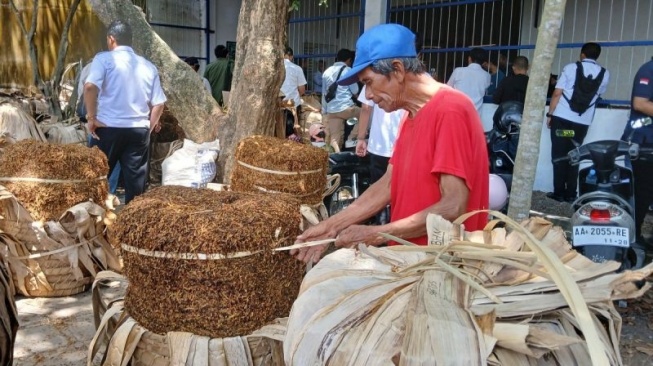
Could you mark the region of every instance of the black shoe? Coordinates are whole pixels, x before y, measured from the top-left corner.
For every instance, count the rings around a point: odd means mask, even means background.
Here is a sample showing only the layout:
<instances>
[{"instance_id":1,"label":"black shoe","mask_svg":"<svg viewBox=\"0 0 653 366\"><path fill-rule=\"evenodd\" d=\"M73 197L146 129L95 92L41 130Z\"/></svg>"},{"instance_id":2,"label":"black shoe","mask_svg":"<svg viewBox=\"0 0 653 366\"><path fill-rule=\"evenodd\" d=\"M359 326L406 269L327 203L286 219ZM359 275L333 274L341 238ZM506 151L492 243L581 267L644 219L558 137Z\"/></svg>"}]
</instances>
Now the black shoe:
<instances>
[{"instance_id":1,"label":"black shoe","mask_svg":"<svg viewBox=\"0 0 653 366\"><path fill-rule=\"evenodd\" d=\"M552 199L559 202L564 202L564 198L561 196L557 195L552 192L548 192L546 195L547 198Z\"/></svg>"}]
</instances>

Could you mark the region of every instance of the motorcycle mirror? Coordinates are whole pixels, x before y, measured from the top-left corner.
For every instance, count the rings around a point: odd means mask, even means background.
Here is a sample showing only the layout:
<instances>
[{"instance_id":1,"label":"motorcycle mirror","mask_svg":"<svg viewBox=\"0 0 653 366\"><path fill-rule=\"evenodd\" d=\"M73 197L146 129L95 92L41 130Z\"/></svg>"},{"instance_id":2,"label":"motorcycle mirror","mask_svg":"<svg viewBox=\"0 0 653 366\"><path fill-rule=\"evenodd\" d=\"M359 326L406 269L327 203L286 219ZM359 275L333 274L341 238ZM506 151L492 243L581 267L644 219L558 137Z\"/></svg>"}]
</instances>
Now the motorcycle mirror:
<instances>
[{"instance_id":1,"label":"motorcycle mirror","mask_svg":"<svg viewBox=\"0 0 653 366\"><path fill-rule=\"evenodd\" d=\"M631 121L630 124L632 128L633 129L637 129L651 125L653 121L650 117L644 117Z\"/></svg>"},{"instance_id":2,"label":"motorcycle mirror","mask_svg":"<svg viewBox=\"0 0 653 366\"><path fill-rule=\"evenodd\" d=\"M357 117L353 117L348 119L347 118L346 123L347 125L352 126L356 125L358 123L358 119Z\"/></svg>"}]
</instances>

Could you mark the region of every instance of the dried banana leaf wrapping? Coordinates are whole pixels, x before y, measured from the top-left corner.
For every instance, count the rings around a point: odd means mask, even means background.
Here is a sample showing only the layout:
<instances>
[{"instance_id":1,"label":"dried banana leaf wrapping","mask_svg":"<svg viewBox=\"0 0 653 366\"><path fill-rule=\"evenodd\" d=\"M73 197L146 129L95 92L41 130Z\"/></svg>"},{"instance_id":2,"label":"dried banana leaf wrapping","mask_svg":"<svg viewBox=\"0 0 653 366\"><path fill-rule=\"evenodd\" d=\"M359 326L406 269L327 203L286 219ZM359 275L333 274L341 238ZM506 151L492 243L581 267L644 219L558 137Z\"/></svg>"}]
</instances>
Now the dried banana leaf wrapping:
<instances>
[{"instance_id":1,"label":"dried banana leaf wrapping","mask_svg":"<svg viewBox=\"0 0 653 366\"><path fill-rule=\"evenodd\" d=\"M127 310L139 324L151 331L163 334L174 331L218 338L245 335L277 318L287 315L298 291L304 269L300 263L286 253L273 253L271 249L292 244L299 233L301 219L298 202L290 197L196 189L174 186L164 186L152 190L138 197L123 209L115 226L115 240L121 243L126 275L129 281L125 305Z\"/></svg>"},{"instance_id":2,"label":"dried banana leaf wrapping","mask_svg":"<svg viewBox=\"0 0 653 366\"><path fill-rule=\"evenodd\" d=\"M97 329L96 334L89 347L88 366L99 352L105 353L103 365L122 365L128 363L133 366L205 365L218 366L279 366L284 364L282 344L285 328L285 319L278 319L248 335L223 338L211 338L183 332L169 332L165 334L157 334L145 328L134 320L125 310L123 300L127 282L125 278L113 272L106 271L99 273L93 286L93 308Z\"/></svg>"},{"instance_id":3,"label":"dried banana leaf wrapping","mask_svg":"<svg viewBox=\"0 0 653 366\"><path fill-rule=\"evenodd\" d=\"M298 198L302 204L315 205L321 203L326 184L326 179L328 164L328 153L324 150L306 144L302 144L285 139L281 139L267 136L251 136L240 141L236 149L235 160L231 181L231 189L238 192L259 192L273 194L286 193Z\"/></svg>"},{"instance_id":4,"label":"dried banana leaf wrapping","mask_svg":"<svg viewBox=\"0 0 653 366\"><path fill-rule=\"evenodd\" d=\"M108 269L120 271L122 266L115 250L106 239L106 226L112 222L114 214L91 202L83 202L68 209L56 220L44 222L33 220L25 208L0 184L0 255L7 264L17 292L25 296L44 297L69 296L86 291L90 286L97 271Z\"/></svg>"},{"instance_id":5,"label":"dried banana leaf wrapping","mask_svg":"<svg viewBox=\"0 0 653 366\"><path fill-rule=\"evenodd\" d=\"M58 219L66 210L75 205L89 200L104 207L108 194L108 185L106 177L108 170L108 164L106 156L96 147L90 148L77 144L69 144L65 145L44 143L31 140L23 140L7 146L0 156L0 184L5 186L29 212L34 220L41 220L45 221Z\"/></svg>"},{"instance_id":6,"label":"dried banana leaf wrapping","mask_svg":"<svg viewBox=\"0 0 653 366\"><path fill-rule=\"evenodd\" d=\"M556 365L622 365L618 347L621 320L612 303L616 299L637 297L650 288L650 283L640 288L635 284L653 274L653 264L640 270L615 273L619 266L616 262L595 263L572 250L559 229L541 219L530 219L521 226L506 218L509 229L488 227L486 231L464 233L459 226L432 214L428 220L427 229L432 246L409 245L381 248L361 246L357 249L342 249L323 258L306 276L289 318L284 347L285 362L290 365L375 365L380 364L417 365L526 365L547 364Z\"/></svg>"}]
</instances>

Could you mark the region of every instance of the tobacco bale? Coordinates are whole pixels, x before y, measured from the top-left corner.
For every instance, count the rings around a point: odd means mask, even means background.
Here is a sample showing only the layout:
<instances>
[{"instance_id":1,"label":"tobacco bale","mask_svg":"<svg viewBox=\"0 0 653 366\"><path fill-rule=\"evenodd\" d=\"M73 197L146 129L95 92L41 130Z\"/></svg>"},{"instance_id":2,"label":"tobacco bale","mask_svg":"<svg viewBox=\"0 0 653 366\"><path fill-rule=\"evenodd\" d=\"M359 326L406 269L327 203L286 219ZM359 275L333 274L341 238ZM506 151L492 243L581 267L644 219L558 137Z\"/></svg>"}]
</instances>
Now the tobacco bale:
<instances>
[{"instance_id":1,"label":"tobacco bale","mask_svg":"<svg viewBox=\"0 0 653 366\"><path fill-rule=\"evenodd\" d=\"M328 154L325 150L317 148L311 145L301 144L285 139L280 139L267 136L251 136L240 141L236 150L234 167L231 179L231 186L234 191L245 192L261 192L274 194L286 193L294 196L304 204L319 204L322 200L322 194L326 185L326 177L328 165ZM261 171L262 168L269 171Z\"/></svg>"},{"instance_id":2,"label":"tobacco bale","mask_svg":"<svg viewBox=\"0 0 653 366\"><path fill-rule=\"evenodd\" d=\"M141 325L157 333L180 331L217 338L248 334L278 317L287 316L299 289L303 274L303 266L285 252L272 252L271 249L292 244L299 233L300 214L298 202L287 196L271 196L188 188L176 186L161 186L141 195L124 208L114 227L116 240L123 244L123 255L126 277L130 280L125 303L127 310ZM171 253L197 253L226 255L246 252L257 253L240 258L199 260L179 258L173 254L166 254L166 258L138 254L134 248Z\"/></svg>"},{"instance_id":3,"label":"tobacco bale","mask_svg":"<svg viewBox=\"0 0 653 366\"><path fill-rule=\"evenodd\" d=\"M152 136L158 143L167 142L172 142L178 140L183 140L186 136L183 130L179 125L178 119L171 113L166 105L159 121L161 125L161 130L157 133Z\"/></svg>"},{"instance_id":4,"label":"tobacco bale","mask_svg":"<svg viewBox=\"0 0 653 366\"><path fill-rule=\"evenodd\" d=\"M96 147L90 148L77 144L68 144L64 145L39 142L31 140L22 140L14 144L6 146L3 153L0 157L0 183L6 187L30 213L33 219L46 221L58 219L67 209L79 203L91 200L102 207L108 194L108 184L106 178L108 171L108 164L106 156ZM83 180L83 182L63 183L30 182L22 181L10 181L6 178L31 178L65 180Z\"/></svg>"}]
</instances>

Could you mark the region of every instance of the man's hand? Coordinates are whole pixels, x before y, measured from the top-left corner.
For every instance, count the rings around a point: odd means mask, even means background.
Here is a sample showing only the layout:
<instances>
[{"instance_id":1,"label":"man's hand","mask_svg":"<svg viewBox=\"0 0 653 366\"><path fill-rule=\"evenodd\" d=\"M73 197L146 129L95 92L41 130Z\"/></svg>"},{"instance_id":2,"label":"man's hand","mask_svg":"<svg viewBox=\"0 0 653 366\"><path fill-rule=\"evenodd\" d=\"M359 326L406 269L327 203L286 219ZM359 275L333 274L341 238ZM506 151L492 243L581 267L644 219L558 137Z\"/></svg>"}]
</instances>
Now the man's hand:
<instances>
[{"instance_id":1,"label":"man's hand","mask_svg":"<svg viewBox=\"0 0 653 366\"><path fill-rule=\"evenodd\" d=\"M551 117L547 117L547 121L546 123L548 128L550 129L551 127Z\"/></svg>"},{"instance_id":2,"label":"man's hand","mask_svg":"<svg viewBox=\"0 0 653 366\"><path fill-rule=\"evenodd\" d=\"M359 139L358 141L357 139L356 152L355 150L356 155L360 157L364 157L366 155L367 151L367 141L363 139Z\"/></svg>"},{"instance_id":3,"label":"man's hand","mask_svg":"<svg viewBox=\"0 0 653 366\"><path fill-rule=\"evenodd\" d=\"M92 137L98 140L100 140L95 131L98 128L106 127L106 125L98 120L97 119L96 117L89 117L87 121L87 126L88 130Z\"/></svg>"},{"instance_id":4,"label":"man's hand","mask_svg":"<svg viewBox=\"0 0 653 366\"><path fill-rule=\"evenodd\" d=\"M156 122L152 121L150 121L150 132L153 132L158 133L161 129L161 125L159 121L157 120Z\"/></svg>"},{"instance_id":5,"label":"man's hand","mask_svg":"<svg viewBox=\"0 0 653 366\"><path fill-rule=\"evenodd\" d=\"M352 225L339 234L335 243L336 247L346 247L348 248L353 247L361 243L368 245L376 246L386 241L385 239L379 235L382 226Z\"/></svg>"},{"instance_id":6,"label":"man's hand","mask_svg":"<svg viewBox=\"0 0 653 366\"><path fill-rule=\"evenodd\" d=\"M310 241L314 241L322 239L331 239L336 237L337 233L326 220L311 228L310 228L297 237L296 243L301 243ZM295 256L297 259L306 263L312 262L313 263L317 263L328 247L328 244L291 250L290 254Z\"/></svg>"}]
</instances>

